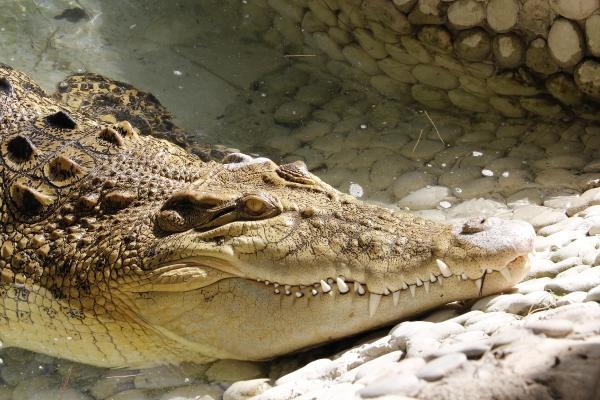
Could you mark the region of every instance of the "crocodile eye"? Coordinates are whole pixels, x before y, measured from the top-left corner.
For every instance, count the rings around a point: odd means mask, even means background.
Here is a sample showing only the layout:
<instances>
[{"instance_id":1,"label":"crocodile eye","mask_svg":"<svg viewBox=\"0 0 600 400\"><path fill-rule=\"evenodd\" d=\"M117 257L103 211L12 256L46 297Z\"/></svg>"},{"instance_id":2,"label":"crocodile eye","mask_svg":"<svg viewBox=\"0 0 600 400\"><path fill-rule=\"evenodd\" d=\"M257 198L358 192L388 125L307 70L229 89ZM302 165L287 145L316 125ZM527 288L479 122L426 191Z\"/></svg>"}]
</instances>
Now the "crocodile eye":
<instances>
[{"instance_id":1,"label":"crocodile eye","mask_svg":"<svg viewBox=\"0 0 600 400\"><path fill-rule=\"evenodd\" d=\"M244 208L245 206L247 212L254 214L260 214L265 208L265 204L261 199L252 197L253 198L246 199L244 204Z\"/></svg>"},{"instance_id":2,"label":"crocodile eye","mask_svg":"<svg viewBox=\"0 0 600 400\"><path fill-rule=\"evenodd\" d=\"M240 199L241 211L245 216L252 219L257 218L265 218L277 215L281 212L281 208L277 201L269 195L260 193L262 194L249 194L244 196Z\"/></svg>"}]
</instances>

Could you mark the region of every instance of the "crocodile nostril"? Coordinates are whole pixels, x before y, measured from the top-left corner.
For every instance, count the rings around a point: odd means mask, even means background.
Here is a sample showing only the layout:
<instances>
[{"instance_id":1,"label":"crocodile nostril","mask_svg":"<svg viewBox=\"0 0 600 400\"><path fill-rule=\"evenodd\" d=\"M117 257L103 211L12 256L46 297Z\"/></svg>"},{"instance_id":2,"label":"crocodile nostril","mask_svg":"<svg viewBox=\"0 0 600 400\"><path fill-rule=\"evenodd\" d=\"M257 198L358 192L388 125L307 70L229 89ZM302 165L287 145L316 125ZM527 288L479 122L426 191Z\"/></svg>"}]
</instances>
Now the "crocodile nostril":
<instances>
[{"instance_id":1,"label":"crocodile nostril","mask_svg":"<svg viewBox=\"0 0 600 400\"><path fill-rule=\"evenodd\" d=\"M472 234L484 231L485 230L485 226L486 218L480 217L478 218L473 218L466 221L463 225L461 231L462 234Z\"/></svg>"}]
</instances>

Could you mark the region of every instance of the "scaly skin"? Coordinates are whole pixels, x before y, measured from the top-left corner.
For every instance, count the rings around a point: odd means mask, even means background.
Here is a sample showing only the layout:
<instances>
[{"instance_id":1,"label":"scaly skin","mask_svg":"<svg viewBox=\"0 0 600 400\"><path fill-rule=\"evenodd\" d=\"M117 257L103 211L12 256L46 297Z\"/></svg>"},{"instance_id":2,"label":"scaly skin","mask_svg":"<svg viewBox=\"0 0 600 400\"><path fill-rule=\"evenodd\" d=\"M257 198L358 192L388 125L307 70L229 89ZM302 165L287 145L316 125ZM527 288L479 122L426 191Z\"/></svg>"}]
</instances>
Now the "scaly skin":
<instances>
[{"instance_id":1,"label":"scaly skin","mask_svg":"<svg viewBox=\"0 0 600 400\"><path fill-rule=\"evenodd\" d=\"M0 242L0 339L5 344L100 366L113 367L141 367L186 361L203 362L217 358L263 360L387 324L451 301L471 298L508 289L525 275L534 235L529 224L494 219L474 220L452 227L361 202L332 188L307 171L301 162L279 166L267 159L230 154L220 163L202 160L165 140L139 134L128 122L111 123L90 105L110 91L114 110L128 109L133 120L147 120L151 131L170 125L169 116L155 99L115 81L105 87L80 85L51 98L26 76L0 64L0 178L2 184Z\"/></svg>"}]
</instances>

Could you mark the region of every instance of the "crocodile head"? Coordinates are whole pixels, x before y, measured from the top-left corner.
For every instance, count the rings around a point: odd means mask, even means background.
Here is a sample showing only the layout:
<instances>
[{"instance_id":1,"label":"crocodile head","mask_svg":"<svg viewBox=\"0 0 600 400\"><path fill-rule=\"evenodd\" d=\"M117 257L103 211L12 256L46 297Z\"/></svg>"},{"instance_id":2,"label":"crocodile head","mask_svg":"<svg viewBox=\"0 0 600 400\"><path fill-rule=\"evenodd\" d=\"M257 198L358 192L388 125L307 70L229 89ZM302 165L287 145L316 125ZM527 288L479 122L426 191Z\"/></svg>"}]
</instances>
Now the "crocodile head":
<instances>
[{"instance_id":1,"label":"crocodile head","mask_svg":"<svg viewBox=\"0 0 600 400\"><path fill-rule=\"evenodd\" d=\"M120 292L128 297L136 314L171 338L186 344L192 351L218 358L262 360L384 325L452 301L477 297L507 289L520 280L526 272L534 235L532 227L524 222L485 218L469 220L453 226L438 223L362 202L336 190L308 171L302 162L280 165L263 158L253 159L234 155L222 164L214 164L207 175L170 195L156 210L152 217L152 244L145 253L143 278L119 282Z\"/></svg>"},{"instance_id":2,"label":"crocodile head","mask_svg":"<svg viewBox=\"0 0 600 400\"><path fill-rule=\"evenodd\" d=\"M149 125L173 126L154 98L98 76L83 76L80 87L91 93L85 101L51 99L28 77L0 64L0 182L3 188L0 203L0 340L6 344L101 366L136 367L220 358L262 360L388 324L451 301L472 298L508 289L525 275L534 236L533 229L526 223L487 218L446 225L359 201L332 188L310 172L302 162L278 165L267 159L231 154L221 162L204 162L167 141L139 134L128 122L112 124L94 108L94 92L104 106L128 95L122 106L132 109L147 100L146 115L164 122Z\"/></svg>"}]
</instances>

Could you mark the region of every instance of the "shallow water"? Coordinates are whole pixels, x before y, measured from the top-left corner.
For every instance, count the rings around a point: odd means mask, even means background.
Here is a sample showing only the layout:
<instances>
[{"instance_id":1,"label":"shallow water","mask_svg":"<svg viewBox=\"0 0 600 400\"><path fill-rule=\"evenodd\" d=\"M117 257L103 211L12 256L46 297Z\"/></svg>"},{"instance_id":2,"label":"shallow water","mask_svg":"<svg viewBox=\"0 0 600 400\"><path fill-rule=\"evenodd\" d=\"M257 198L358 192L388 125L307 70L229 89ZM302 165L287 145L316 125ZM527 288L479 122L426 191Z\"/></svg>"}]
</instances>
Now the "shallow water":
<instances>
[{"instance_id":1,"label":"shallow water","mask_svg":"<svg viewBox=\"0 0 600 400\"><path fill-rule=\"evenodd\" d=\"M594 162L599 143L591 127L582 122L506 120L494 115L470 115L452 110L432 111L403 100L386 98L367 84L327 72L314 54L288 51L284 43L271 49L253 31L256 24L237 1L119 1L115 0L31 1L5 1L0 16L1 61L30 74L49 91L67 74L85 71L100 73L154 93L173 114L178 125L193 133L197 141L223 144L250 153L267 155L277 162L303 159L311 170L342 191L441 220L478 214L523 218L532 221L552 210L518 208L525 204L565 208L571 196L592 187L600 169ZM267 376L279 376L328 351L261 364L222 361L208 366L179 366L146 371L108 371L13 349L2 350L0 399L68 398L79 399L162 399L203 394L219 397L228 382ZM77 7L84 12L66 12Z\"/></svg>"}]
</instances>

